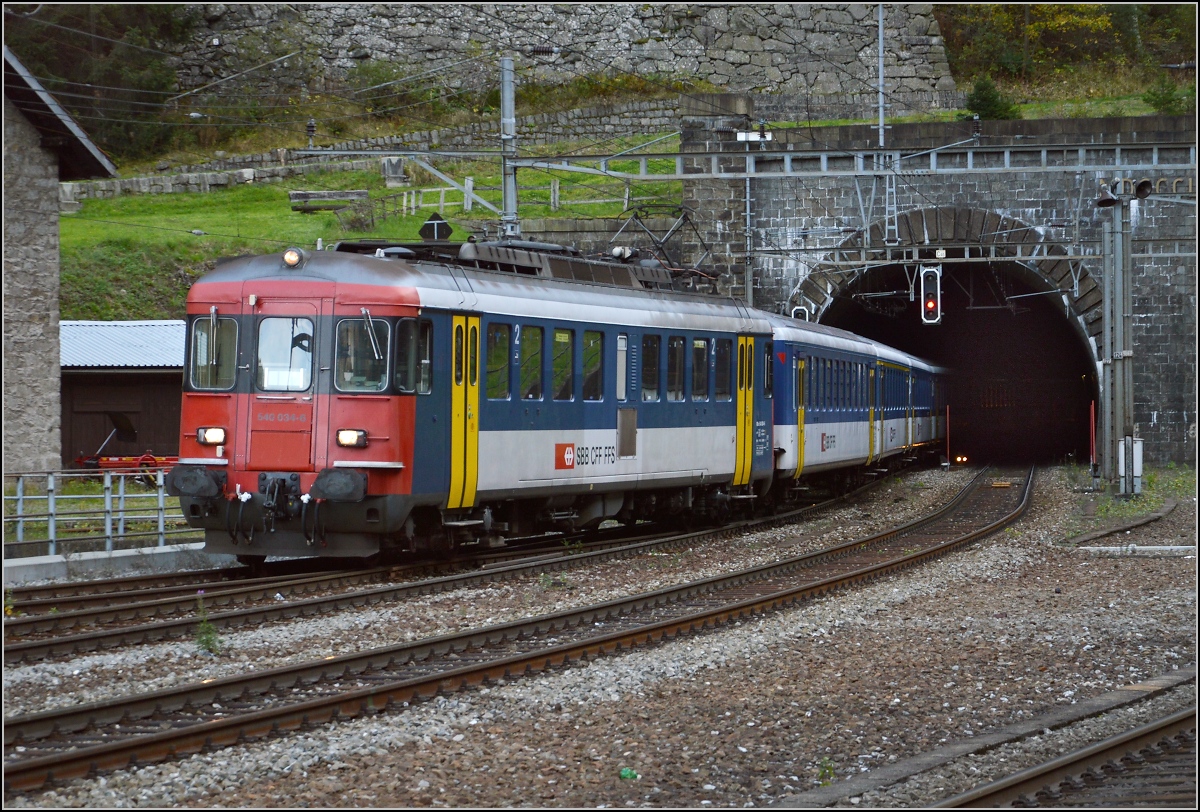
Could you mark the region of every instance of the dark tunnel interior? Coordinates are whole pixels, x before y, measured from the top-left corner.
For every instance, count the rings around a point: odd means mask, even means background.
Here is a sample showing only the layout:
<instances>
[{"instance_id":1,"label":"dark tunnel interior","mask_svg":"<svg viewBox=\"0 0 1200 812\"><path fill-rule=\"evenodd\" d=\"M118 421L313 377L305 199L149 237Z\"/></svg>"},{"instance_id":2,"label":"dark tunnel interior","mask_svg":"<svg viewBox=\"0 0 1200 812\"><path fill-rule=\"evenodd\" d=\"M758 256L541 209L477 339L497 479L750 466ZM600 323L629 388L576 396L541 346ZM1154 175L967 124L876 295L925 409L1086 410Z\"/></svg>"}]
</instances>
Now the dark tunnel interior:
<instances>
[{"instance_id":1,"label":"dark tunnel interior","mask_svg":"<svg viewBox=\"0 0 1200 812\"><path fill-rule=\"evenodd\" d=\"M914 281L914 301L909 301L909 281L901 264L874 270L837 296L820 321L868 337L953 370L948 393L951 456L966 455L971 462L1050 462L1071 459L1086 465L1090 452L1090 409L1097 392L1095 368L1084 342L1066 315L1061 294L1029 295L1042 292L1025 280L1029 272L1011 263L956 263L946 260L942 265L941 299L942 321L936 325L922 324L920 282Z\"/></svg>"}]
</instances>

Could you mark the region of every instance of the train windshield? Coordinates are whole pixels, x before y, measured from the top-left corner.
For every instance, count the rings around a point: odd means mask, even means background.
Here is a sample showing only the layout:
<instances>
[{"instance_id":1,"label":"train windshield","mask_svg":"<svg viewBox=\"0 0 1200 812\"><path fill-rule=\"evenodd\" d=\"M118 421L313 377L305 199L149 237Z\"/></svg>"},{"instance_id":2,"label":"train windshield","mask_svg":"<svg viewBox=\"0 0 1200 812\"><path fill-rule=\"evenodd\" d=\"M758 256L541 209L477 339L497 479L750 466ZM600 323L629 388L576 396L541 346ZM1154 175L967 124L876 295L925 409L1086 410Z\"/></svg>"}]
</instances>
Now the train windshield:
<instances>
[{"instance_id":1,"label":"train windshield","mask_svg":"<svg viewBox=\"0 0 1200 812\"><path fill-rule=\"evenodd\" d=\"M259 325L256 383L258 388L265 391L307 391L311 382L313 351L313 322L306 318L273 318L263 318Z\"/></svg>"},{"instance_id":2,"label":"train windshield","mask_svg":"<svg viewBox=\"0 0 1200 812\"><path fill-rule=\"evenodd\" d=\"M207 316L197 319L193 324L190 363L190 384L197 389L226 390L232 388L235 382L237 347L237 326L235 320L230 318L211 318Z\"/></svg>"},{"instance_id":3,"label":"train windshield","mask_svg":"<svg viewBox=\"0 0 1200 812\"><path fill-rule=\"evenodd\" d=\"M389 324L381 319L372 319L369 323L364 319L344 319L337 324L335 385L338 390L349 392L375 392L383 390L387 386L388 349L390 345ZM373 331L375 341L370 340Z\"/></svg>"}]
</instances>

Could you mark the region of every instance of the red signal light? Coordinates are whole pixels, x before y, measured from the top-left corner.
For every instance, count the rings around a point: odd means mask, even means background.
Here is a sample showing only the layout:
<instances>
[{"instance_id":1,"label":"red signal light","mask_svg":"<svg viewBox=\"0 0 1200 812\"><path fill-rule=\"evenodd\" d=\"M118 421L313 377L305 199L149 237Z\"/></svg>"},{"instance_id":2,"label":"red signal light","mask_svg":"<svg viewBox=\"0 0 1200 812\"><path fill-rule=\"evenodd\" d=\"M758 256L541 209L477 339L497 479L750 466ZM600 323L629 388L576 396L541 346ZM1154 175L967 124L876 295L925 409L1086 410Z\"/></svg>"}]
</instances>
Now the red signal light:
<instances>
[{"instance_id":1,"label":"red signal light","mask_svg":"<svg viewBox=\"0 0 1200 812\"><path fill-rule=\"evenodd\" d=\"M923 307L921 319L924 324L939 324L941 320L940 285L941 277L941 266L936 266L922 267L920 279Z\"/></svg>"}]
</instances>

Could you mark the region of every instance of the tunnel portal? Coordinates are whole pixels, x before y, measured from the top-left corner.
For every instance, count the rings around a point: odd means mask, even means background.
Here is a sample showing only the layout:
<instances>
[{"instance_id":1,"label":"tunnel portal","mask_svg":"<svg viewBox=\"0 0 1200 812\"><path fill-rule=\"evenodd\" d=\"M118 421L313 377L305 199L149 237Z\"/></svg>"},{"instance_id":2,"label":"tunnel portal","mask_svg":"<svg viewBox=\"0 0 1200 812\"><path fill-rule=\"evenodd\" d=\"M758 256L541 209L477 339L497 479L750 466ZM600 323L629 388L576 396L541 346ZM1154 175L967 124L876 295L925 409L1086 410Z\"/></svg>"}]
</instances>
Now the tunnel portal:
<instances>
[{"instance_id":1,"label":"tunnel portal","mask_svg":"<svg viewBox=\"0 0 1200 812\"><path fill-rule=\"evenodd\" d=\"M868 337L953 370L948 393L951 456L965 455L976 462L1037 461L1089 461L1093 402L1098 401L1096 370L1088 348L1067 318L1061 292L1036 289L1025 280L1029 273L1012 262L974 263L943 261L941 290L942 322L936 325L922 324L920 281L909 282L917 266L892 265L875 268L837 293L819 321ZM915 292L910 302L910 284Z\"/></svg>"}]
</instances>

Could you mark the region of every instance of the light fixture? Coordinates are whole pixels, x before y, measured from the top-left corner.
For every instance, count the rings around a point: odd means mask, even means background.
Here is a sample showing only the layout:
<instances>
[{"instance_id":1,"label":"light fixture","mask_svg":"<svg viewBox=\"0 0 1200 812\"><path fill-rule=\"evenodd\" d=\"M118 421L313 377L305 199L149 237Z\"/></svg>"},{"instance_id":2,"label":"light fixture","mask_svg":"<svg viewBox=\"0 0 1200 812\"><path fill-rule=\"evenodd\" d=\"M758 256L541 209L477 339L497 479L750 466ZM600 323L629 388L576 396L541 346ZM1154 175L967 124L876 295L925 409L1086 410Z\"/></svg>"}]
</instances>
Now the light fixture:
<instances>
[{"instance_id":1,"label":"light fixture","mask_svg":"<svg viewBox=\"0 0 1200 812\"><path fill-rule=\"evenodd\" d=\"M283 254L283 261L289 267L294 268L300 265L306 258L305 252L301 249L297 247L293 247L286 250Z\"/></svg>"},{"instance_id":2,"label":"light fixture","mask_svg":"<svg viewBox=\"0 0 1200 812\"><path fill-rule=\"evenodd\" d=\"M366 430L348 429L338 429L336 440L338 445L344 447L366 447L368 442L368 434Z\"/></svg>"},{"instance_id":3,"label":"light fixture","mask_svg":"<svg viewBox=\"0 0 1200 812\"><path fill-rule=\"evenodd\" d=\"M1119 200L1112 192L1107 184L1102 184L1100 194L1095 203L1096 206L1105 208L1113 206L1117 204Z\"/></svg>"},{"instance_id":4,"label":"light fixture","mask_svg":"<svg viewBox=\"0 0 1200 812\"><path fill-rule=\"evenodd\" d=\"M197 430L197 442L203 445L220 445L225 443L226 435L225 429L221 427L202 427Z\"/></svg>"}]
</instances>

